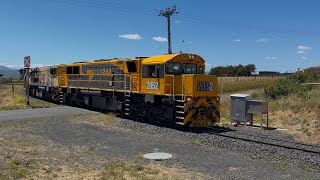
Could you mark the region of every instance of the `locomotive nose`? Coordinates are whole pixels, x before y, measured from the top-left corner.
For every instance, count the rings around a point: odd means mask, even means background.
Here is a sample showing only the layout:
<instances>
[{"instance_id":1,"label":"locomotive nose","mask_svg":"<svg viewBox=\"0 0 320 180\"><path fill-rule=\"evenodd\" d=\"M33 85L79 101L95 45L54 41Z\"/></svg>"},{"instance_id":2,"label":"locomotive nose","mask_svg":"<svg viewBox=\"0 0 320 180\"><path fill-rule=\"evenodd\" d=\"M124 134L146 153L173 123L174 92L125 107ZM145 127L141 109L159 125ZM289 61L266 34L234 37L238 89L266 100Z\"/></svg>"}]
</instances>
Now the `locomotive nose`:
<instances>
[{"instance_id":1,"label":"locomotive nose","mask_svg":"<svg viewBox=\"0 0 320 180\"><path fill-rule=\"evenodd\" d=\"M191 98L190 96L190 101L187 101L185 107L185 124L187 124L191 127L205 127L212 126L217 122L219 122L220 118L219 108L220 110L219 102L217 97L195 97Z\"/></svg>"},{"instance_id":2,"label":"locomotive nose","mask_svg":"<svg viewBox=\"0 0 320 180\"><path fill-rule=\"evenodd\" d=\"M202 127L213 126L215 123L220 122L220 108L219 101L220 99L218 95L218 81L216 76L205 75L201 74L195 75L187 75L183 77L184 91L183 93L186 95L185 102L184 124L193 127Z\"/></svg>"}]
</instances>

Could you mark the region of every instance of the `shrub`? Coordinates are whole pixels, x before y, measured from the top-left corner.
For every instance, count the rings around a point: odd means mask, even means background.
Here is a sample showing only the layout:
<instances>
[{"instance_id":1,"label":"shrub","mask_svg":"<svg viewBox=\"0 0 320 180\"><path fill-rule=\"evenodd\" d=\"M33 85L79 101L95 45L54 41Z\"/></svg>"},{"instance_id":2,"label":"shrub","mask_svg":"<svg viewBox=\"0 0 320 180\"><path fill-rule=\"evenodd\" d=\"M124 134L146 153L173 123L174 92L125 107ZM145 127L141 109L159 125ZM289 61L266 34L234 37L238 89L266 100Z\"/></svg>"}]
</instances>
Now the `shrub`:
<instances>
[{"instance_id":1,"label":"shrub","mask_svg":"<svg viewBox=\"0 0 320 180\"><path fill-rule=\"evenodd\" d=\"M306 86L302 85L303 83L314 82L318 82L320 79L320 71L307 71L305 72L299 72L295 73L290 76L283 79L279 79L275 81L270 85L264 88L264 93L267 98L277 99L278 98L289 95L290 94L297 94L303 96L308 90L312 89L312 86Z\"/></svg>"}]
</instances>

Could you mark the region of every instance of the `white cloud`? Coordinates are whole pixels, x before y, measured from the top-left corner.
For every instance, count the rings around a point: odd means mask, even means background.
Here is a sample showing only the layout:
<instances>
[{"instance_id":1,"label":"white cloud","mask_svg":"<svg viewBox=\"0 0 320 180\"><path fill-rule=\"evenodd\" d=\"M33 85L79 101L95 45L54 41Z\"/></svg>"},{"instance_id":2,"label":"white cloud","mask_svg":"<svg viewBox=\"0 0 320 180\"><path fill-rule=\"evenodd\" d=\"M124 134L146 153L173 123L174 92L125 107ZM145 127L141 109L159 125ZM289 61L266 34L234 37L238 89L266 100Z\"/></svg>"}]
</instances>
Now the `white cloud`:
<instances>
[{"instance_id":1,"label":"white cloud","mask_svg":"<svg viewBox=\"0 0 320 180\"><path fill-rule=\"evenodd\" d=\"M271 39L267 38L259 38L261 39L257 39L256 42L261 43L266 43L271 41Z\"/></svg>"},{"instance_id":2,"label":"white cloud","mask_svg":"<svg viewBox=\"0 0 320 180\"><path fill-rule=\"evenodd\" d=\"M31 64L31 66L32 68L39 67L51 66L53 65L49 65L39 64Z\"/></svg>"},{"instance_id":3,"label":"white cloud","mask_svg":"<svg viewBox=\"0 0 320 180\"><path fill-rule=\"evenodd\" d=\"M297 50L303 51L307 51L312 50L312 47L307 46L303 46L301 45L297 47Z\"/></svg>"},{"instance_id":4,"label":"white cloud","mask_svg":"<svg viewBox=\"0 0 320 180\"><path fill-rule=\"evenodd\" d=\"M7 67L13 69L19 69L23 67L23 64L19 65L15 64L10 64L8 65L4 65Z\"/></svg>"},{"instance_id":5,"label":"white cloud","mask_svg":"<svg viewBox=\"0 0 320 180\"><path fill-rule=\"evenodd\" d=\"M143 38L138 34L124 34L122 35L118 35L118 37L126 39L135 40L139 40Z\"/></svg>"},{"instance_id":6,"label":"white cloud","mask_svg":"<svg viewBox=\"0 0 320 180\"><path fill-rule=\"evenodd\" d=\"M178 24L182 23L180 22L182 21L175 20L174 22Z\"/></svg>"},{"instance_id":7,"label":"white cloud","mask_svg":"<svg viewBox=\"0 0 320 180\"><path fill-rule=\"evenodd\" d=\"M269 57L265 57L265 59L270 59L274 60L278 58L277 57L273 57L275 56L271 57L267 56Z\"/></svg>"},{"instance_id":8,"label":"white cloud","mask_svg":"<svg viewBox=\"0 0 320 180\"><path fill-rule=\"evenodd\" d=\"M235 42L240 42L242 40L238 39L235 39L231 41L233 42L237 43Z\"/></svg>"},{"instance_id":9,"label":"white cloud","mask_svg":"<svg viewBox=\"0 0 320 180\"><path fill-rule=\"evenodd\" d=\"M152 39L159 42L167 42L168 41L167 38L162 37L158 36L154 37Z\"/></svg>"},{"instance_id":10,"label":"white cloud","mask_svg":"<svg viewBox=\"0 0 320 180\"><path fill-rule=\"evenodd\" d=\"M205 66L208 71L209 69L207 68L211 68L218 65L216 64L205 63Z\"/></svg>"},{"instance_id":11,"label":"white cloud","mask_svg":"<svg viewBox=\"0 0 320 180\"><path fill-rule=\"evenodd\" d=\"M14 69L19 69L24 67L24 64L0 64L1 65L2 65L9 68ZM30 68L31 67L32 68L41 67L50 66L52 65L37 64L31 64Z\"/></svg>"},{"instance_id":12,"label":"white cloud","mask_svg":"<svg viewBox=\"0 0 320 180\"><path fill-rule=\"evenodd\" d=\"M312 47L300 45L297 47L297 53L300 57L302 60L306 60L307 59L306 54L313 49L312 48Z\"/></svg>"}]
</instances>

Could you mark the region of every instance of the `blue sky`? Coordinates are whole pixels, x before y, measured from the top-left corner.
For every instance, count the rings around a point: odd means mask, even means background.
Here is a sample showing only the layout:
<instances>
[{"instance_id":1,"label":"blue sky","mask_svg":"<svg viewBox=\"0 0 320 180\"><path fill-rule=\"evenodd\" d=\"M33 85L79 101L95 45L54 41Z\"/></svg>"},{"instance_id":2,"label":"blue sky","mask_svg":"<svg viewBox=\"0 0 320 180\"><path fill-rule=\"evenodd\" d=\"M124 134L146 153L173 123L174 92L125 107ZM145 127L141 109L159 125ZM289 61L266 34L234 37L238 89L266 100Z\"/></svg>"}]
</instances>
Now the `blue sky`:
<instances>
[{"instance_id":1,"label":"blue sky","mask_svg":"<svg viewBox=\"0 0 320 180\"><path fill-rule=\"evenodd\" d=\"M314 0L240 0L199 0L195 1L179 0L74 0L2 0L0 4L0 65L17 68L22 66L24 56L30 55L33 66L71 63L77 61L88 61L102 58L148 56L167 53L167 32L166 19L158 15L159 10L176 5L179 13L172 16L172 44L173 52L181 51L199 54L206 60L208 70L211 66L247 64L252 63L257 65L257 70L271 70L283 72L291 72L301 68L320 65L320 25L319 21L320 13L320 1Z\"/></svg>"}]
</instances>

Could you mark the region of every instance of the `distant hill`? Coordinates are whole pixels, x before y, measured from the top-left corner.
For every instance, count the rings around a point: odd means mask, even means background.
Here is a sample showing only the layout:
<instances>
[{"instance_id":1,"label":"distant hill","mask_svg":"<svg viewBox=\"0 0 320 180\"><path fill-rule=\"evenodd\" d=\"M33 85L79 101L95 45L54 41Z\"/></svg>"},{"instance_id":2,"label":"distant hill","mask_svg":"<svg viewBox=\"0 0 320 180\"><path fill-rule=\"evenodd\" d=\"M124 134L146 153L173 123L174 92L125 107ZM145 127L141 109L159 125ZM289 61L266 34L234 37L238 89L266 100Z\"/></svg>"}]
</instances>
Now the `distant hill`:
<instances>
[{"instance_id":1,"label":"distant hill","mask_svg":"<svg viewBox=\"0 0 320 180\"><path fill-rule=\"evenodd\" d=\"M0 66L0 74L4 74L2 75L7 76L13 79L18 79L20 76L20 72L19 74L18 70L14 70L4 66Z\"/></svg>"}]
</instances>

